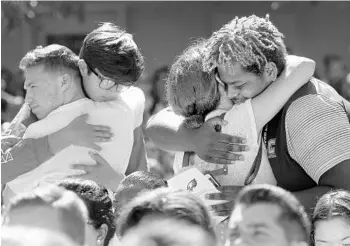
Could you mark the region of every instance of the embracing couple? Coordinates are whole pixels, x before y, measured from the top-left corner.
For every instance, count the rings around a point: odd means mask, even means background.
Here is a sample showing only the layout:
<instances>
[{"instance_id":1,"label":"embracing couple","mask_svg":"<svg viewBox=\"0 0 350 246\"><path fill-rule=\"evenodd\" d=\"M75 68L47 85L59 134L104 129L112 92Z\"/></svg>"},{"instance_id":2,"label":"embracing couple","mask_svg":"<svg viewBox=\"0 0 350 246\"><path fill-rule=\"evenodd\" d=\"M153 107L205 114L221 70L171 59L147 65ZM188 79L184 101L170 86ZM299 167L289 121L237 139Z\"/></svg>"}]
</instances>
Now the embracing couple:
<instances>
[{"instance_id":1,"label":"embracing couple","mask_svg":"<svg viewBox=\"0 0 350 246\"><path fill-rule=\"evenodd\" d=\"M238 192L245 185L253 183L267 183L276 185L293 192L310 213L318 198L329 190L338 188L350 189L350 126L350 103L341 97L327 84L312 77L316 64L310 59L288 55L283 36L267 17L263 19L254 15L248 17L236 18L214 33L209 39L196 42L184 51L175 61L170 70L166 86L168 103L170 107L153 116L148 123L147 133L157 147L171 151L178 151L174 165L175 173L190 165L194 165L203 172L210 175L220 183L220 193L207 194L209 199L230 201L212 207L219 215L229 215Z\"/></svg>"},{"instance_id":2,"label":"embracing couple","mask_svg":"<svg viewBox=\"0 0 350 246\"><path fill-rule=\"evenodd\" d=\"M142 91L134 86L144 69L144 59L130 34L111 23L104 23L99 27L87 34L78 56L65 46L55 44L36 48L25 55L20 62L20 68L24 71L25 81L24 86L26 90L25 105L15 119L9 130L11 135L2 137L2 184L7 183L4 194L5 202L16 194L30 190L39 185L73 176L96 181L111 189L116 189L123 176L138 170L147 170L147 165L142 132L141 128L145 99ZM29 112L37 118L30 121Z\"/></svg>"}]
</instances>

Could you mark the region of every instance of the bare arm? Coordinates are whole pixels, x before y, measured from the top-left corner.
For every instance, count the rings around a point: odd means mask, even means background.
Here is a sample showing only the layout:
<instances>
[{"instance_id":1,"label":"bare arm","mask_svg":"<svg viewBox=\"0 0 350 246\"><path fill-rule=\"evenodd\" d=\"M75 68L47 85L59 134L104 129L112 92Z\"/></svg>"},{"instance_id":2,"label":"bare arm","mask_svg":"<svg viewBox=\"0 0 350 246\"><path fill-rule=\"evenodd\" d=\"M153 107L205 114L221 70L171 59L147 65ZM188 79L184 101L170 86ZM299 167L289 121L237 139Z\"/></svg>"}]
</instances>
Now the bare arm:
<instances>
[{"instance_id":1,"label":"bare arm","mask_svg":"<svg viewBox=\"0 0 350 246\"><path fill-rule=\"evenodd\" d=\"M193 146L191 146L187 140L188 136L192 136L194 131L190 129L185 128L182 124L184 120L183 116L177 115L169 106L151 117L148 122L146 129L146 133L151 139L155 146L163 150L168 151L193 151Z\"/></svg>"},{"instance_id":2,"label":"bare arm","mask_svg":"<svg viewBox=\"0 0 350 246\"><path fill-rule=\"evenodd\" d=\"M147 165L146 154L143 135L142 129L141 125L134 130L134 140L133 147L129 161L129 162L125 175L128 175L136 171L147 171Z\"/></svg>"},{"instance_id":3,"label":"bare arm","mask_svg":"<svg viewBox=\"0 0 350 246\"><path fill-rule=\"evenodd\" d=\"M260 94L251 100L256 123L257 131L260 132L264 125L272 119L279 111L294 93L301 87L306 84L309 79L313 74L315 70L315 62L312 60L307 58L295 56L288 56L285 71Z\"/></svg>"}]
</instances>

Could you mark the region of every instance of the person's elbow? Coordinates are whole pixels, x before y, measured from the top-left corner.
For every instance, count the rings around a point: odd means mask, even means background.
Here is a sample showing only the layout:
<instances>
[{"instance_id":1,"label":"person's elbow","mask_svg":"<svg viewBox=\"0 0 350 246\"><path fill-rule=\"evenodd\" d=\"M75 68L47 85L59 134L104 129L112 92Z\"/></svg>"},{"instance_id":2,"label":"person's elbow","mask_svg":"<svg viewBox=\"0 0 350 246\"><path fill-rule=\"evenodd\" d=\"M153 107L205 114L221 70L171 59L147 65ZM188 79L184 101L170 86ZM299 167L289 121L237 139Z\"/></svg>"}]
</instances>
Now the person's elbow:
<instances>
[{"instance_id":1,"label":"person's elbow","mask_svg":"<svg viewBox=\"0 0 350 246\"><path fill-rule=\"evenodd\" d=\"M302 62L301 63L301 64L304 68L304 73L307 74L308 77L310 77L314 75L316 67L316 62L313 60L309 58L303 58Z\"/></svg>"}]
</instances>

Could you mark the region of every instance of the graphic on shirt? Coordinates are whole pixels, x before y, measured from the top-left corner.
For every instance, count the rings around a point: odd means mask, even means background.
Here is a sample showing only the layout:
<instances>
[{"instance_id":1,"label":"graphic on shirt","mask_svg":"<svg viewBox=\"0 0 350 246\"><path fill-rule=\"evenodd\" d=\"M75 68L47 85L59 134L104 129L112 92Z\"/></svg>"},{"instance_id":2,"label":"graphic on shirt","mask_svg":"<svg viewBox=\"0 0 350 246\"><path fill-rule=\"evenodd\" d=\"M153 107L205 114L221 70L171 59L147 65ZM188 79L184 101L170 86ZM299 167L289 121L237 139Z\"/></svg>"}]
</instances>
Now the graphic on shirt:
<instances>
[{"instance_id":1,"label":"graphic on shirt","mask_svg":"<svg viewBox=\"0 0 350 246\"><path fill-rule=\"evenodd\" d=\"M13 158L10 152L11 151L3 151L1 148L1 164L9 162L13 160Z\"/></svg>"},{"instance_id":2,"label":"graphic on shirt","mask_svg":"<svg viewBox=\"0 0 350 246\"><path fill-rule=\"evenodd\" d=\"M270 139L268 140L267 149L268 158L270 159L272 158L276 158L275 148L276 142L276 138L272 138L274 139Z\"/></svg>"}]
</instances>

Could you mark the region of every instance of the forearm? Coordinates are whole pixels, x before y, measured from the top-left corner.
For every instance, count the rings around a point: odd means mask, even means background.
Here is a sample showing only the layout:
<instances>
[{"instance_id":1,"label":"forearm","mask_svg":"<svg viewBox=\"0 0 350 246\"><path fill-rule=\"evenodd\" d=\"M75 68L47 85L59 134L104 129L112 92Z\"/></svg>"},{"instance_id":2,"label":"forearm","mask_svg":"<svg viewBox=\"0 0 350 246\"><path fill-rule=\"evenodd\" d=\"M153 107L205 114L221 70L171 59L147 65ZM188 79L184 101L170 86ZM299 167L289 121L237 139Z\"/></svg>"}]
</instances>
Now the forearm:
<instances>
[{"instance_id":1,"label":"forearm","mask_svg":"<svg viewBox=\"0 0 350 246\"><path fill-rule=\"evenodd\" d=\"M147 125L146 132L147 136L151 139L155 146L163 150L170 151L193 151L193 147L190 142L193 137L195 129L187 129L182 125L183 121L183 117L176 115L171 109L167 108L150 118Z\"/></svg>"},{"instance_id":2,"label":"forearm","mask_svg":"<svg viewBox=\"0 0 350 246\"><path fill-rule=\"evenodd\" d=\"M52 156L48 149L47 142L47 138L40 139L25 139L21 141L13 147L2 153L2 162L1 166L2 172L1 176L3 184L8 182L16 178L21 175L30 171L34 169L47 160Z\"/></svg>"},{"instance_id":3,"label":"forearm","mask_svg":"<svg viewBox=\"0 0 350 246\"><path fill-rule=\"evenodd\" d=\"M315 62L307 58L291 56L289 56L285 70L277 79L273 82L259 95L252 99L252 105L255 117L258 132L262 127L274 117L285 104L294 93L307 82L314 72L315 68Z\"/></svg>"},{"instance_id":4,"label":"forearm","mask_svg":"<svg viewBox=\"0 0 350 246\"><path fill-rule=\"evenodd\" d=\"M128 167L124 175L128 175L136 171L147 171L147 167L146 152L144 142L143 134L141 126L134 130L134 139L133 148L130 157Z\"/></svg>"},{"instance_id":5,"label":"forearm","mask_svg":"<svg viewBox=\"0 0 350 246\"><path fill-rule=\"evenodd\" d=\"M295 192L293 193L298 199L305 208L307 213L311 216L314 208L319 198L326 193L332 189L332 187L328 186L317 186L310 189L308 189L301 191Z\"/></svg>"}]
</instances>

